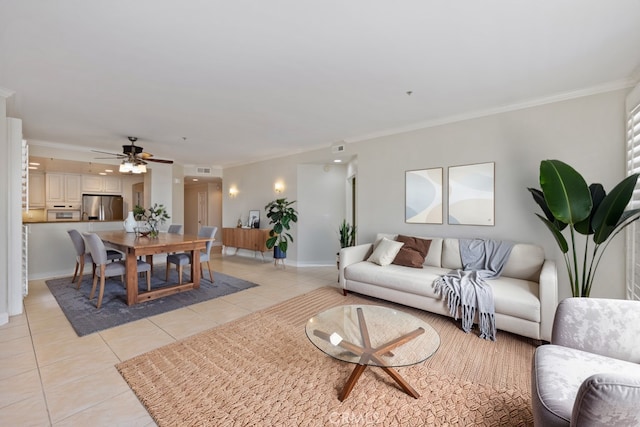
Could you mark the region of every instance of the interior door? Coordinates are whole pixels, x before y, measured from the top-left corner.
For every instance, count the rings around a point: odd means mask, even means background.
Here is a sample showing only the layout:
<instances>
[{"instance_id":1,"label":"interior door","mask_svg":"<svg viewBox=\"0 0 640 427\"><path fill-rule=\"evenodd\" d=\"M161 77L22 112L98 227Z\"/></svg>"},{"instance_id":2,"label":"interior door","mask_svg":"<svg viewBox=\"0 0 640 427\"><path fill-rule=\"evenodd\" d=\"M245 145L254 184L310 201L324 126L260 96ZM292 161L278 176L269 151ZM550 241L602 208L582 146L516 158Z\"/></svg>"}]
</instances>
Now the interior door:
<instances>
[{"instance_id":1,"label":"interior door","mask_svg":"<svg viewBox=\"0 0 640 427\"><path fill-rule=\"evenodd\" d=\"M208 225L208 199L207 192L201 191L203 192L198 192L198 232L202 226Z\"/></svg>"}]
</instances>

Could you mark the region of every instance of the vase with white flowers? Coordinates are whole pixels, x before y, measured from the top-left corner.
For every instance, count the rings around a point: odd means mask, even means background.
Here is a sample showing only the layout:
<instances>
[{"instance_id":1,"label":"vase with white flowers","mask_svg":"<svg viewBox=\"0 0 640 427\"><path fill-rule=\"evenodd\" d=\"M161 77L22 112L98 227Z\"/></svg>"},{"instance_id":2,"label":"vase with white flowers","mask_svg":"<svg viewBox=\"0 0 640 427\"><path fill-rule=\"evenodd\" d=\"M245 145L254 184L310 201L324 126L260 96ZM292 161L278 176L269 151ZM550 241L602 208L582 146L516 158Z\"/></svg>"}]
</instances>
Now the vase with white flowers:
<instances>
[{"instance_id":1,"label":"vase with white flowers","mask_svg":"<svg viewBox=\"0 0 640 427\"><path fill-rule=\"evenodd\" d=\"M165 223L170 217L164 205L155 203L152 207L146 209L138 205L137 204L133 210L134 216L139 222L138 229L139 234L146 235L152 238L158 238L159 226ZM140 224L142 221L144 225Z\"/></svg>"}]
</instances>

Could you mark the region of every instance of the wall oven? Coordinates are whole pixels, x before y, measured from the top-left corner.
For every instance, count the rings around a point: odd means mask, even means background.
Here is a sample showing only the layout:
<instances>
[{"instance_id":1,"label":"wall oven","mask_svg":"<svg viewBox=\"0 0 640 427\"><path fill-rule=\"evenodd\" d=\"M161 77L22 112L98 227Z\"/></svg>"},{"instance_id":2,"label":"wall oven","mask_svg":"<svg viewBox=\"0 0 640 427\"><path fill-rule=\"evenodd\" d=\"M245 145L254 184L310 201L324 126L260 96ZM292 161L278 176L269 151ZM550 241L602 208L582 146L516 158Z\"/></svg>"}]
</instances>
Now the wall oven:
<instances>
[{"instance_id":1,"label":"wall oven","mask_svg":"<svg viewBox=\"0 0 640 427\"><path fill-rule=\"evenodd\" d=\"M80 210L64 210L49 209L47 212L47 222L66 221L80 221Z\"/></svg>"}]
</instances>

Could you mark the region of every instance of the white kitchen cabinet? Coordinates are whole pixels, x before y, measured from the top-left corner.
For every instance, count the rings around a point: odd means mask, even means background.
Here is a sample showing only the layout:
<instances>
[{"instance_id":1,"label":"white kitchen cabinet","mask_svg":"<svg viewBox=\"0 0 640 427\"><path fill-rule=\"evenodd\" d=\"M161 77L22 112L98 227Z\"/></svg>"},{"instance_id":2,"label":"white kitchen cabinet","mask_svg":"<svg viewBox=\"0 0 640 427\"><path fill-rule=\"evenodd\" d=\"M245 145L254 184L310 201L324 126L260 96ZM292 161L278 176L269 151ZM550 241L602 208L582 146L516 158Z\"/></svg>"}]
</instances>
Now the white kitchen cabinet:
<instances>
[{"instance_id":1,"label":"white kitchen cabinet","mask_svg":"<svg viewBox=\"0 0 640 427\"><path fill-rule=\"evenodd\" d=\"M82 193L87 194L115 194L120 195L122 192L122 181L120 177L116 176L88 175L82 175Z\"/></svg>"},{"instance_id":2,"label":"white kitchen cabinet","mask_svg":"<svg viewBox=\"0 0 640 427\"><path fill-rule=\"evenodd\" d=\"M65 203L65 195L64 178L64 174L56 173L47 173L45 178L46 200L47 203Z\"/></svg>"},{"instance_id":3,"label":"white kitchen cabinet","mask_svg":"<svg viewBox=\"0 0 640 427\"><path fill-rule=\"evenodd\" d=\"M122 191L122 179L117 176L103 176L103 188L105 193L121 195Z\"/></svg>"},{"instance_id":4,"label":"white kitchen cabinet","mask_svg":"<svg viewBox=\"0 0 640 427\"><path fill-rule=\"evenodd\" d=\"M80 205L82 197L81 186L81 175L77 174L47 173L45 176L45 184L46 204L71 204Z\"/></svg>"},{"instance_id":5,"label":"white kitchen cabinet","mask_svg":"<svg viewBox=\"0 0 640 427\"><path fill-rule=\"evenodd\" d=\"M90 194L102 192L103 183L102 176L98 175L82 175L82 190L83 194L91 193Z\"/></svg>"},{"instance_id":6,"label":"white kitchen cabinet","mask_svg":"<svg viewBox=\"0 0 640 427\"><path fill-rule=\"evenodd\" d=\"M38 172L30 172L29 175L29 208L32 209L45 208L45 177L44 173Z\"/></svg>"},{"instance_id":7,"label":"white kitchen cabinet","mask_svg":"<svg viewBox=\"0 0 640 427\"><path fill-rule=\"evenodd\" d=\"M82 201L81 180L81 176L77 175L65 174L65 191L66 199L67 203L75 203L80 204Z\"/></svg>"}]
</instances>

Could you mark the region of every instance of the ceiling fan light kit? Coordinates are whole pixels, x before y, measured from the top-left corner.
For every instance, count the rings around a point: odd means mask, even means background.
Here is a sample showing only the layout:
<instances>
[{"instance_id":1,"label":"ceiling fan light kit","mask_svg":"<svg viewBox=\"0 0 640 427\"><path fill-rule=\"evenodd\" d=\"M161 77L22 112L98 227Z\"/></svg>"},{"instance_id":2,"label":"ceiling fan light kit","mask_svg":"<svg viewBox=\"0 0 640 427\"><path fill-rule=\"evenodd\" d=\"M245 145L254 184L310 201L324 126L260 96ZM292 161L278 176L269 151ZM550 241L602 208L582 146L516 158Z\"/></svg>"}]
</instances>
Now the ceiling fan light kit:
<instances>
[{"instance_id":1,"label":"ceiling fan light kit","mask_svg":"<svg viewBox=\"0 0 640 427\"><path fill-rule=\"evenodd\" d=\"M119 172L122 173L127 173L138 174L145 173L147 172L146 165L142 164L137 165L126 160L121 163L121 164L119 168Z\"/></svg>"},{"instance_id":2,"label":"ceiling fan light kit","mask_svg":"<svg viewBox=\"0 0 640 427\"><path fill-rule=\"evenodd\" d=\"M122 145L123 149L122 154L119 154L93 150L92 151L113 156L118 159L123 159L123 160L119 168L119 173L126 173L139 174L148 172L146 166L148 161L160 163L173 164L173 160L155 159L151 153L143 152L143 148L135 145L138 137L127 137L132 144Z\"/></svg>"}]
</instances>

